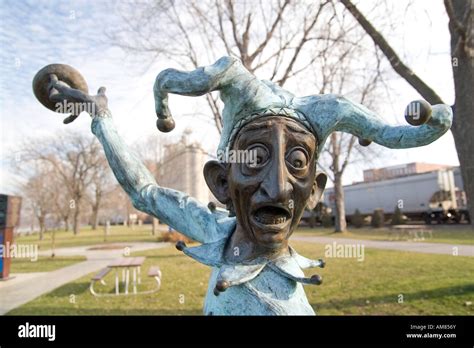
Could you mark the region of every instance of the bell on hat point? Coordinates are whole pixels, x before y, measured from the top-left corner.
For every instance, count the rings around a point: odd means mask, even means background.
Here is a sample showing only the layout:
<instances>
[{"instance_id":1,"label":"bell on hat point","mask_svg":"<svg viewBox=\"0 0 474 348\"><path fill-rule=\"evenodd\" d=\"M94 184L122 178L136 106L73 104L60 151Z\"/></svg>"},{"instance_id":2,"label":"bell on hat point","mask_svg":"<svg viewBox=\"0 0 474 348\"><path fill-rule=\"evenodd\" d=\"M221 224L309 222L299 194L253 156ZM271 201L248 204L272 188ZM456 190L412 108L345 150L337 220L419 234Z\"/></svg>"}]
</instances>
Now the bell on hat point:
<instances>
[{"instance_id":1,"label":"bell on hat point","mask_svg":"<svg viewBox=\"0 0 474 348\"><path fill-rule=\"evenodd\" d=\"M432 109L430 104L424 100L416 100L409 103L405 111L405 118L407 122L411 125L415 126L419 126L424 124L429 121L432 115Z\"/></svg>"},{"instance_id":2,"label":"bell on hat point","mask_svg":"<svg viewBox=\"0 0 474 348\"><path fill-rule=\"evenodd\" d=\"M175 123L172 117L169 117L165 118L158 118L157 123L156 121L157 127L161 132L168 132L172 131L175 127Z\"/></svg>"},{"instance_id":3,"label":"bell on hat point","mask_svg":"<svg viewBox=\"0 0 474 348\"><path fill-rule=\"evenodd\" d=\"M371 140L367 139L359 138L358 141L360 145L365 147L371 144L372 142Z\"/></svg>"}]
</instances>

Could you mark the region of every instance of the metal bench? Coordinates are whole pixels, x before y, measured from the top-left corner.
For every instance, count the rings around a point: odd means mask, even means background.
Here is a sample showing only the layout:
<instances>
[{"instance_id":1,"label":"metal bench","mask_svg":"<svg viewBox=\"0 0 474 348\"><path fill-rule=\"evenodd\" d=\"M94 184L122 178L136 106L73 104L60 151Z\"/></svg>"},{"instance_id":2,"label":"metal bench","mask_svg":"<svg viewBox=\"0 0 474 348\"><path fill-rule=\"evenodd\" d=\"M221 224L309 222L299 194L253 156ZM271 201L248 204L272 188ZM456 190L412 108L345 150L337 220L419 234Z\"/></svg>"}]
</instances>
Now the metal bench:
<instances>
[{"instance_id":1,"label":"metal bench","mask_svg":"<svg viewBox=\"0 0 474 348\"><path fill-rule=\"evenodd\" d=\"M106 285L104 279L107 274L110 273L111 269L112 268L106 267L98 272L98 273L91 278L90 291L94 296L100 296L99 294L94 291L94 284L98 281L102 282L101 283L101 284Z\"/></svg>"},{"instance_id":2,"label":"metal bench","mask_svg":"<svg viewBox=\"0 0 474 348\"><path fill-rule=\"evenodd\" d=\"M148 272L148 276L151 277L156 277L161 278L161 274L162 275L160 268L156 266L151 266Z\"/></svg>"},{"instance_id":3,"label":"metal bench","mask_svg":"<svg viewBox=\"0 0 474 348\"><path fill-rule=\"evenodd\" d=\"M157 288L153 291L152 292L158 291L161 285L161 278L162 274L160 269L156 266L151 266L148 272L148 276L150 277L154 277L157 283Z\"/></svg>"},{"instance_id":4,"label":"metal bench","mask_svg":"<svg viewBox=\"0 0 474 348\"><path fill-rule=\"evenodd\" d=\"M432 230L426 226L420 225L393 225L389 231L388 236L389 240L392 240L392 235L395 234L398 240L404 239L402 238L407 236L407 240L411 240L416 241L425 240L425 235L431 239L433 239Z\"/></svg>"},{"instance_id":5,"label":"metal bench","mask_svg":"<svg viewBox=\"0 0 474 348\"><path fill-rule=\"evenodd\" d=\"M98 297L107 296L128 295L128 292L119 293L117 290L114 294L108 293L97 293L94 288L95 283L99 281L102 285L106 285L104 278L112 271L112 267L106 267L98 272L91 278L90 291L94 296ZM149 294L157 292L161 286L161 278L162 274L160 269L156 266L151 266L148 272L148 277L153 277L156 281L156 285L153 289L145 291L137 292L135 287L133 294ZM111 266L116 266L120 263L116 260ZM116 283L118 280L118 274L116 274ZM123 260L121 262L123 265Z\"/></svg>"}]
</instances>

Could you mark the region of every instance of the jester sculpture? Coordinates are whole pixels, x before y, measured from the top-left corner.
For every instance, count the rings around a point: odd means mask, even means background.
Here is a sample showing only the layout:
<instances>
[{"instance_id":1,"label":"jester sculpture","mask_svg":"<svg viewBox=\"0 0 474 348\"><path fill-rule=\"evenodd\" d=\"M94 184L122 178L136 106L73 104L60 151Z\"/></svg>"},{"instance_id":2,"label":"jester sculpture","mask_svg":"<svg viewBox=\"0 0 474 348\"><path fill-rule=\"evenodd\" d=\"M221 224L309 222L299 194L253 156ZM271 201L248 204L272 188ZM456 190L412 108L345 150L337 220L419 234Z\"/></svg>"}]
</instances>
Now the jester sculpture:
<instances>
[{"instance_id":1,"label":"jester sculpture","mask_svg":"<svg viewBox=\"0 0 474 348\"><path fill-rule=\"evenodd\" d=\"M232 150L254 151L257 160L250 164L210 160L204 167L205 180L215 197L227 207L227 214L199 202L184 193L160 186L147 169L124 143L116 131L103 86L94 97L89 95L87 85L81 75L70 66L59 64L48 65L37 73L33 82L34 93L42 104L55 111L66 102L74 104L85 103L92 118L92 130L103 146L106 156L115 176L137 209L157 218L201 245L189 248L183 243L178 243L177 248L197 261L213 268L203 309L206 315L315 315L303 289L304 284L321 284L321 276L306 277L302 269L325 266L323 260L312 260L298 254L287 242L299 222L305 208L315 207L326 185L326 175L316 171L318 157L328 136L333 131L348 132L358 137L361 144L367 145L372 141L389 148L400 149L426 145L436 140L450 128L452 121L452 110L446 105L431 106L424 101L412 102L407 109L412 111L405 115L410 126L391 126L365 107L338 95L316 95L297 97L271 82L257 79L235 58L223 57L212 65L187 72L170 69L162 71L157 77L153 88L158 127L161 132L170 132L175 126L168 106L168 93L190 96L199 96L218 90L224 105L222 130L219 151ZM64 123L70 123L78 116L77 112L65 118Z\"/></svg>"}]
</instances>

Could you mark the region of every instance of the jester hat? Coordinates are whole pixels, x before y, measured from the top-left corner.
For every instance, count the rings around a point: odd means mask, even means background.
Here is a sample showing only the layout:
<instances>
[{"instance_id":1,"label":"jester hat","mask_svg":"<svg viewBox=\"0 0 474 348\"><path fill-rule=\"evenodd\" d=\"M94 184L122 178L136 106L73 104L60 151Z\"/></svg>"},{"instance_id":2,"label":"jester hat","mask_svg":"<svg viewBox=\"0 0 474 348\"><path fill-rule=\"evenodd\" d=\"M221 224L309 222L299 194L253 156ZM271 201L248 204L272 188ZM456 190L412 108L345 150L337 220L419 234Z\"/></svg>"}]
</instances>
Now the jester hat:
<instances>
[{"instance_id":1,"label":"jester hat","mask_svg":"<svg viewBox=\"0 0 474 348\"><path fill-rule=\"evenodd\" d=\"M394 126L386 123L376 114L362 105L335 94L313 95L302 97L297 97L270 81L260 80L247 70L238 59L231 57L222 57L212 65L198 68L194 71L186 72L173 69L166 69L157 76L154 86L155 107L158 118L157 126L160 131L167 132L171 131L175 125L168 106L168 93L190 96L200 96L213 91L220 91L220 97L224 104L222 133L218 150L223 151L227 148L231 148L236 135L243 126L255 119L268 116L286 117L296 120L316 136L318 143L318 151L321 151L328 136L335 131L347 132L356 136L366 144L373 142L386 147L396 149L409 148L427 145L441 137L452 125L452 111L449 106L442 104L432 106L422 101L427 109L424 110L428 117L423 117L422 122L412 122L406 117L408 122L415 125ZM419 119L418 113L411 120Z\"/></svg>"}]
</instances>

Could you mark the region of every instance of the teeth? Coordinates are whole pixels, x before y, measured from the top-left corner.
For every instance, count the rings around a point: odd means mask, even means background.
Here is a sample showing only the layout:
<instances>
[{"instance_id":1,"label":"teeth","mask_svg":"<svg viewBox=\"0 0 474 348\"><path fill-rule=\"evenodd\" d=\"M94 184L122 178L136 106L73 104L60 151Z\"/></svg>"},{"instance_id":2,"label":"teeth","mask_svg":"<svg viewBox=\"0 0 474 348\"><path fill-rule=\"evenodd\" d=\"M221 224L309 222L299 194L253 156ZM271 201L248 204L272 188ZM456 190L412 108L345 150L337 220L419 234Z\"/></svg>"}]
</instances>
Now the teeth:
<instances>
[{"instance_id":1,"label":"teeth","mask_svg":"<svg viewBox=\"0 0 474 348\"><path fill-rule=\"evenodd\" d=\"M287 218L285 217L277 217L265 215L261 216L257 216L255 217L257 221L261 223L270 225L277 224L281 224L286 222Z\"/></svg>"}]
</instances>

